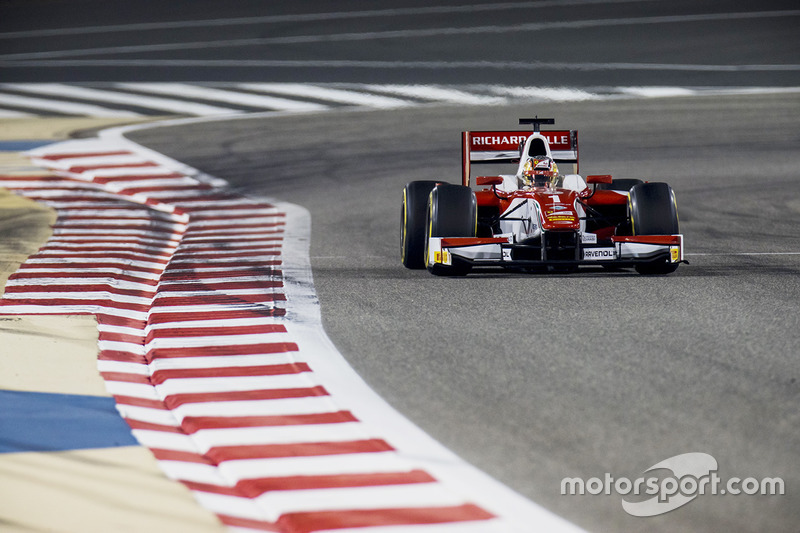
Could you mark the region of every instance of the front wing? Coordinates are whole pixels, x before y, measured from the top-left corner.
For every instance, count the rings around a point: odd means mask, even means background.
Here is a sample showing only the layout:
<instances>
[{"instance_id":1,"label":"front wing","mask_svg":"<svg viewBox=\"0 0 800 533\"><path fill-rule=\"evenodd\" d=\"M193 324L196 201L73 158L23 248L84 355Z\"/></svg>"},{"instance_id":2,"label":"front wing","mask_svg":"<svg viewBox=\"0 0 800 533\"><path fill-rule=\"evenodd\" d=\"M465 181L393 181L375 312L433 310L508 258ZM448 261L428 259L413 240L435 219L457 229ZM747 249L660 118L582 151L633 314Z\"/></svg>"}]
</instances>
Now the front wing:
<instances>
[{"instance_id":1,"label":"front wing","mask_svg":"<svg viewBox=\"0 0 800 533\"><path fill-rule=\"evenodd\" d=\"M456 262L468 262L475 267L484 266L517 268L553 265L608 265L622 267L659 261L674 263L684 262L683 235L628 236L614 236L609 243L582 243L576 252L576 259L531 259L529 253L527 259L516 259L514 250L526 247L509 242L510 238L429 237L427 265L452 265Z\"/></svg>"}]
</instances>

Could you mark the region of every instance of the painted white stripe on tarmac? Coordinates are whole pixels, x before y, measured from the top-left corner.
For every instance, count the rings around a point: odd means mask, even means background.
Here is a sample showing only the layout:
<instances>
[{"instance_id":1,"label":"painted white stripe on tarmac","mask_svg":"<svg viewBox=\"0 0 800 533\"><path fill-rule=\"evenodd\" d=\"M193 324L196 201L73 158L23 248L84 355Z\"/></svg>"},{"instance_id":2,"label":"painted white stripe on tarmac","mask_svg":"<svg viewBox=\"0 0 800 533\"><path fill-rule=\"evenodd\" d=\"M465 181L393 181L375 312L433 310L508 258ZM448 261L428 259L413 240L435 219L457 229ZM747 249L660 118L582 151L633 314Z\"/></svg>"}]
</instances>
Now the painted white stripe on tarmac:
<instances>
[{"instance_id":1,"label":"painted white stripe on tarmac","mask_svg":"<svg viewBox=\"0 0 800 533\"><path fill-rule=\"evenodd\" d=\"M369 453L353 453L332 455L254 459L248 459L224 462L221 466L225 472L237 478L244 479L256 479L262 477L273 477L319 475L354 474L382 472L403 472L415 469L425 469L422 465L407 456L402 456L393 450Z\"/></svg>"},{"instance_id":2,"label":"painted white stripe on tarmac","mask_svg":"<svg viewBox=\"0 0 800 533\"><path fill-rule=\"evenodd\" d=\"M93 240L88 242L54 242L50 241L51 246L49 245L41 250L46 252L69 251L75 251L88 250L90 248L102 247L106 249L106 253L112 253L124 251L129 251L137 253L145 253L158 256L170 254L176 250L178 246L150 246L136 242L110 242L102 243Z\"/></svg>"},{"instance_id":3,"label":"painted white stripe on tarmac","mask_svg":"<svg viewBox=\"0 0 800 533\"><path fill-rule=\"evenodd\" d=\"M175 425L187 417L227 417L299 415L329 413L341 410L328 396L312 396L310 397L240 401L223 401L186 403L171 410L154 409L118 403L117 408L124 418L163 425ZM162 400L151 386L128 387L124 382L107 382L119 387L119 390L129 393L120 395L142 398Z\"/></svg>"},{"instance_id":4,"label":"painted white stripe on tarmac","mask_svg":"<svg viewBox=\"0 0 800 533\"><path fill-rule=\"evenodd\" d=\"M177 427L183 417L177 417L174 411L133 406L121 403L117 403L116 408L121 417L140 422ZM152 386L148 386L150 392L143 390L141 385L137 388L124 387L122 382L106 382L106 387L110 393L115 394L109 386L114 387L119 386L119 395L143 399L148 399L162 401L163 399L156 394ZM122 394L133 391L135 394Z\"/></svg>"},{"instance_id":5,"label":"painted white stripe on tarmac","mask_svg":"<svg viewBox=\"0 0 800 533\"><path fill-rule=\"evenodd\" d=\"M168 221L173 217L158 211L130 209L129 208L109 209L96 209L88 208L76 209L69 208L63 209L59 212L69 216L95 217L98 219L108 218L119 219L131 219L154 218L160 221Z\"/></svg>"},{"instance_id":6,"label":"painted white stripe on tarmac","mask_svg":"<svg viewBox=\"0 0 800 533\"><path fill-rule=\"evenodd\" d=\"M69 97L94 101L133 106L167 112L171 114L183 114L197 116L211 116L241 114L239 110L180 100L156 97L140 94L129 94L65 84L45 83L14 83L1 85L16 90L60 97Z\"/></svg>"},{"instance_id":7,"label":"painted white stripe on tarmac","mask_svg":"<svg viewBox=\"0 0 800 533\"><path fill-rule=\"evenodd\" d=\"M100 359L97 363L98 372L113 372L131 374L139 376L149 376L151 375L149 366L144 364L128 362L104 360Z\"/></svg>"},{"instance_id":8,"label":"painted white stripe on tarmac","mask_svg":"<svg viewBox=\"0 0 800 533\"><path fill-rule=\"evenodd\" d=\"M14 61L13 66L56 67L112 66L149 68L156 67L190 67L194 66L209 67L264 68L328 68L397 69L429 69L433 70L470 68L486 70L531 70L535 71L554 70L604 71L627 70L695 72L784 72L800 70L800 64L755 64L733 65L709 64L595 63L517 61L409 61L359 60L263 60L253 59L231 60L163 60L154 59L78 60L54 60Z\"/></svg>"},{"instance_id":9,"label":"painted white stripe on tarmac","mask_svg":"<svg viewBox=\"0 0 800 533\"><path fill-rule=\"evenodd\" d=\"M100 278L96 277L84 278L79 277L57 278L35 277L37 278L18 278L9 280L6 285L7 287L62 285L73 285L77 286L86 285L105 285L109 287L138 290L145 292L155 292L155 288L151 285L115 279L111 277L106 277Z\"/></svg>"},{"instance_id":10,"label":"painted white stripe on tarmac","mask_svg":"<svg viewBox=\"0 0 800 533\"><path fill-rule=\"evenodd\" d=\"M272 399L264 400L234 401L199 402L183 404L172 412L181 419L190 416L270 416L315 414L333 412L341 410L329 396L311 396L309 397Z\"/></svg>"},{"instance_id":11,"label":"painted white stripe on tarmac","mask_svg":"<svg viewBox=\"0 0 800 533\"><path fill-rule=\"evenodd\" d=\"M284 219L275 213L254 217L242 218L226 218L206 220L204 219L192 219L191 223L193 231L198 228L202 229L206 226L216 226L220 225L231 226L239 226L252 224L271 223Z\"/></svg>"},{"instance_id":12,"label":"painted white stripe on tarmac","mask_svg":"<svg viewBox=\"0 0 800 533\"><path fill-rule=\"evenodd\" d=\"M193 290L191 291L162 291L158 293L157 300L163 299L178 298L204 297L212 293L216 295L238 296L261 295L268 295L281 294L280 287L258 287L238 289L223 289L208 287L208 290L202 291ZM205 257L204 261L211 261ZM220 260L214 259L215 262ZM235 258L238 260L243 258ZM158 303L165 303L163 302L155 302Z\"/></svg>"},{"instance_id":13,"label":"painted white stripe on tarmac","mask_svg":"<svg viewBox=\"0 0 800 533\"><path fill-rule=\"evenodd\" d=\"M159 305L156 301L150 308L150 314L167 313L209 313L231 311L231 305L221 304L213 304L169 305ZM274 302L243 303L236 303L235 308L241 310L252 310L257 311L270 310L274 309Z\"/></svg>"},{"instance_id":14,"label":"painted white stripe on tarmac","mask_svg":"<svg viewBox=\"0 0 800 533\"><path fill-rule=\"evenodd\" d=\"M217 250L186 250L180 247L175 254L176 258L205 258L212 259L216 256L222 257L236 255L242 257L261 255L274 255L275 251L280 251L281 247L281 243L276 243L270 246L261 247L250 249L239 249L233 248ZM220 278L218 279L203 280L204 283L219 283L223 281L230 281L230 278ZM264 280L276 279L273 277L268 276L260 278ZM252 282L259 278L251 278ZM165 282L165 284L172 283L177 282Z\"/></svg>"},{"instance_id":15,"label":"painted white stripe on tarmac","mask_svg":"<svg viewBox=\"0 0 800 533\"><path fill-rule=\"evenodd\" d=\"M114 372L129 373L139 375L150 375L155 372L166 370L178 370L224 368L228 369L240 367L261 366L276 364L289 364L302 362L295 357L296 353L286 353L282 352L274 354L264 354L233 356L197 356L170 358L158 358L148 364L120 361L98 360L98 369L105 372ZM106 328L102 331L111 331Z\"/></svg>"},{"instance_id":16,"label":"painted white stripe on tarmac","mask_svg":"<svg viewBox=\"0 0 800 533\"><path fill-rule=\"evenodd\" d=\"M134 270L127 270L120 268L115 268L111 269L105 268L81 268L80 272L96 274L105 274L111 276L115 276L124 275L141 279L158 280L159 274ZM58 274L66 272L64 268L33 268L21 267L20 272L32 276L43 274Z\"/></svg>"},{"instance_id":17,"label":"painted white stripe on tarmac","mask_svg":"<svg viewBox=\"0 0 800 533\"><path fill-rule=\"evenodd\" d=\"M96 301L100 304L121 303L144 305L149 305L151 300L147 298L115 294L110 292L51 292L45 293L34 292L30 293L6 293L3 298L11 301L21 299L46 301L53 299L75 300L82 301Z\"/></svg>"},{"instance_id":18,"label":"painted white stripe on tarmac","mask_svg":"<svg viewBox=\"0 0 800 533\"><path fill-rule=\"evenodd\" d=\"M217 49L254 46L317 43L372 41L380 39L417 39L459 35L497 35L509 33L553 31L592 28L609 28L617 26L634 26L676 24L711 21L745 20L795 17L800 15L800 10L776 10L772 11L675 15L617 18L599 18L582 20L537 22L509 25L494 25L467 27L450 27L362 32L353 32L337 34L326 33L278 37L249 38L171 43L134 45L18 53L0 55L1 60L19 62L32 59L40 60L37 64L45 64L44 60L79 56L172 51L176 50ZM111 64L106 60L98 60L94 64ZM235 62L225 60L226 66L230 66ZM213 61L202 61L204 65L213 64ZM283 109L278 107L265 106L272 109ZM70 60L74 64L81 60ZM191 93L183 96L195 97ZM210 100L225 101L220 98ZM167 94L180 94L173 91Z\"/></svg>"},{"instance_id":19,"label":"painted white stripe on tarmac","mask_svg":"<svg viewBox=\"0 0 800 533\"><path fill-rule=\"evenodd\" d=\"M114 110L95 105L24 96L17 95L6 93L0 93L0 105L6 105L54 112L66 115L118 117L130 118L141 117L141 114L130 111L118 110Z\"/></svg>"},{"instance_id":20,"label":"painted white stripe on tarmac","mask_svg":"<svg viewBox=\"0 0 800 533\"><path fill-rule=\"evenodd\" d=\"M199 463L178 461L174 460L159 460L159 466L169 478L182 481L201 483L222 486L231 486L231 481L227 476L223 476L220 469L213 465Z\"/></svg>"},{"instance_id":21,"label":"painted white stripe on tarmac","mask_svg":"<svg viewBox=\"0 0 800 533\"><path fill-rule=\"evenodd\" d=\"M334 102L383 109L389 109L410 106L411 102L405 100L355 91L304 84L276 83L247 83L238 85L242 88L249 90L300 96Z\"/></svg>"},{"instance_id":22,"label":"painted white stripe on tarmac","mask_svg":"<svg viewBox=\"0 0 800 533\"><path fill-rule=\"evenodd\" d=\"M129 246L150 247L154 246L172 249L176 249L180 243L176 240L159 240L149 239L142 237L127 237L123 236L117 237L110 235L98 236L90 238L82 236L73 236L61 235L55 237L48 242L61 246L70 246L81 247L97 245L107 246L111 248L125 247Z\"/></svg>"},{"instance_id":23,"label":"painted white stripe on tarmac","mask_svg":"<svg viewBox=\"0 0 800 533\"><path fill-rule=\"evenodd\" d=\"M156 237L163 237L165 242L176 242L170 238L176 235L180 235L180 232L171 231L167 233L168 230L151 228L152 229L118 228L82 228L76 227L72 228L62 227L54 228L55 235L60 238L89 238L96 236L103 239L116 238L116 236L125 236L120 239L151 240Z\"/></svg>"},{"instance_id":24,"label":"painted white stripe on tarmac","mask_svg":"<svg viewBox=\"0 0 800 533\"><path fill-rule=\"evenodd\" d=\"M289 374L265 376L224 377L220 378L174 378L166 380L163 384L157 386L159 394L163 396L192 393L206 393L263 390L305 388L321 385L312 372L304 372L299 374Z\"/></svg>"},{"instance_id":25,"label":"painted white stripe on tarmac","mask_svg":"<svg viewBox=\"0 0 800 533\"><path fill-rule=\"evenodd\" d=\"M124 396L144 399L161 401L162 399L158 394L156 390L153 386L145 384L132 383L117 381L105 380L106 388L109 393L116 396ZM161 411L161 413L169 414L169 411ZM119 404L117 406L119 410L122 406Z\"/></svg>"},{"instance_id":26,"label":"painted white stripe on tarmac","mask_svg":"<svg viewBox=\"0 0 800 533\"><path fill-rule=\"evenodd\" d=\"M534 2L503 2L465 5L461 6L431 6L408 8L397 8L374 10L361 10L319 13L275 15L197 20L184 20L97 26L83 26L75 28L63 28L26 30L0 33L0 39L53 36L58 35L80 35L129 31L142 31L170 29L271 24L277 23L321 21L349 19L424 15L487 11L496 12L501 10L546 8L578 5L641 2L649 0L541 0Z\"/></svg>"},{"instance_id":27,"label":"painted white stripe on tarmac","mask_svg":"<svg viewBox=\"0 0 800 533\"><path fill-rule=\"evenodd\" d=\"M133 429L132 433L138 442L142 445L148 448L197 453L201 454L205 453L209 450L198 447L199 443L191 436L185 434L168 432L151 430L143 430Z\"/></svg>"},{"instance_id":28,"label":"painted white stripe on tarmac","mask_svg":"<svg viewBox=\"0 0 800 533\"><path fill-rule=\"evenodd\" d=\"M467 503L460 494L447 490L439 483L417 483L405 485L394 485L347 488L270 491L255 499L269 521L276 521L282 514L319 511L356 510L426 507L445 507L462 505ZM244 512L247 507L235 505L238 498L208 493L194 492L195 496L209 509L221 513ZM241 515L242 518L263 519L263 516L254 517Z\"/></svg>"},{"instance_id":29,"label":"painted white stripe on tarmac","mask_svg":"<svg viewBox=\"0 0 800 533\"><path fill-rule=\"evenodd\" d=\"M601 99L599 95L575 88L524 87L500 86L493 86L489 88L492 92L517 98L530 98L557 101L577 101Z\"/></svg>"},{"instance_id":30,"label":"painted white stripe on tarmac","mask_svg":"<svg viewBox=\"0 0 800 533\"><path fill-rule=\"evenodd\" d=\"M98 331L113 334L130 335L140 337L144 337L143 333L140 328L107 324L102 323L98 323ZM129 363L132 364L139 364L137 363Z\"/></svg>"},{"instance_id":31,"label":"painted white stripe on tarmac","mask_svg":"<svg viewBox=\"0 0 800 533\"><path fill-rule=\"evenodd\" d=\"M222 463L218 470L210 466L197 463L176 461L164 461L164 468L172 478L189 481L204 482L220 486L230 486L230 479L248 480L269 477L277 477L382 473L399 473L422 468L422 465L401 457L394 450L384 452L344 454L329 456L289 457L270 459L258 459L227 461Z\"/></svg>"},{"instance_id":32,"label":"painted white stripe on tarmac","mask_svg":"<svg viewBox=\"0 0 800 533\"><path fill-rule=\"evenodd\" d=\"M94 201L65 201L61 202L57 201L50 201L48 205L56 209L63 210L69 209L75 212L79 212L80 210L105 209L118 211L127 210L135 210L143 207L135 203L120 199L118 202L105 202L101 199Z\"/></svg>"},{"instance_id":33,"label":"painted white stripe on tarmac","mask_svg":"<svg viewBox=\"0 0 800 533\"><path fill-rule=\"evenodd\" d=\"M141 343L137 343L121 341L98 340L98 346L101 351L108 351L123 352L138 355L145 355L147 352L145 348Z\"/></svg>"},{"instance_id":34,"label":"painted white stripe on tarmac","mask_svg":"<svg viewBox=\"0 0 800 533\"><path fill-rule=\"evenodd\" d=\"M302 356L298 357L298 352L278 352L270 354L228 355L222 356L196 356L172 358L160 358L153 361L148 365L153 372L169 370L212 369L210 368L229 369L253 366L263 366L279 364L293 364L305 362Z\"/></svg>"},{"instance_id":35,"label":"painted white stripe on tarmac","mask_svg":"<svg viewBox=\"0 0 800 533\"><path fill-rule=\"evenodd\" d=\"M196 328L219 327L254 326L280 324L285 321L274 317L254 317L252 318L229 318L222 321L218 319L187 321L176 320L168 322L155 324L148 324L144 331L147 333L162 330L181 329L185 328L189 329ZM177 281L176 283L180 284L185 283L185 281ZM247 280L252 278L241 278ZM203 280L204 284L208 280Z\"/></svg>"},{"instance_id":36,"label":"painted white stripe on tarmac","mask_svg":"<svg viewBox=\"0 0 800 533\"><path fill-rule=\"evenodd\" d=\"M90 262L99 264L108 263L124 263L127 265L145 268L156 269L163 269L166 263L156 262L129 260L124 260L113 258L100 258L92 258ZM74 259L69 259L51 258L41 259L34 257L32 257L25 261L32 265L40 264L63 263L67 266L71 263L75 263Z\"/></svg>"},{"instance_id":37,"label":"painted white stripe on tarmac","mask_svg":"<svg viewBox=\"0 0 800 533\"><path fill-rule=\"evenodd\" d=\"M203 337L177 337L157 338L152 340L145 345L147 350L170 348L190 348L228 346L235 345L240 346L244 346L256 344L281 342L287 343L294 342L296 338L285 333L276 333L265 333L246 335L218 335Z\"/></svg>"},{"instance_id":38,"label":"painted white stripe on tarmac","mask_svg":"<svg viewBox=\"0 0 800 533\"><path fill-rule=\"evenodd\" d=\"M204 230L196 229L192 229L190 234L186 236L186 242L194 242L228 236L247 237L266 235L282 234L284 230L282 226L286 225L281 217L275 217L275 220L271 221L272 226L266 226L251 228L241 228L233 227L208 229Z\"/></svg>"},{"instance_id":39,"label":"painted white stripe on tarmac","mask_svg":"<svg viewBox=\"0 0 800 533\"><path fill-rule=\"evenodd\" d=\"M456 89L427 85L365 85L366 90L376 91L422 99L444 102L448 102L469 105L492 105L504 103L505 99L500 97L475 94Z\"/></svg>"},{"instance_id":40,"label":"painted white stripe on tarmac","mask_svg":"<svg viewBox=\"0 0 800 533\"><path fill-rule=\"evenodd\" d=\"M134 435L144 445L150 448L197 452L204 454L214 447L293 444L300 444L324 442L343 442L369 439L374 437L366 433L363 425L359 422L345 422L334 424L320 424L209 429L200 430L190 435L153 430L134 430Z\"/></svg>"},{"instance_id":41,"label":"painted white stripe on tarmac","mask_svg":"<svg viewBox=\"0 0 800 533\"><path fill-rule=\"evenodd\" d=\"M174 83L120 83L119 87L125 87L157 93L233 104L264 109L301 112L306 111L321 111L329 108L324 105L280 98L249 94L188 84Z\"/></svg>"},{"instance_id":42,"label":"painted white stripe on tarmac","mask_svg":"<svg viewBox=\"0 0 800 533\"><path fill-rule=\"evenodd\" d=\"M51 305L38 305L29 304L25 305L5 305L0 308L4 314L97 314L106 314L123 317L135 320L147 320L147 313L127 310L101 305L59 305L57 310Z\"/></svg>"},{"instance_id":43,"label":"painted white stripe on tarmac","mask_svg":"<svg viewBox=\"0 0 800 533\"><path fill-rule=\"evenodd\" d=\"M252 238L248 240L244 240L236 241L243 246L280 246L282 243L282 237L278 236L272 236L268 237L266 236L263 238ZM207 243L195 241L187 241L192 236L188 235L186 236L187 242L181 243L180 250L183 251L191 251L198 248L207 248L211 245Z\"/></svg>"}]
</instances>

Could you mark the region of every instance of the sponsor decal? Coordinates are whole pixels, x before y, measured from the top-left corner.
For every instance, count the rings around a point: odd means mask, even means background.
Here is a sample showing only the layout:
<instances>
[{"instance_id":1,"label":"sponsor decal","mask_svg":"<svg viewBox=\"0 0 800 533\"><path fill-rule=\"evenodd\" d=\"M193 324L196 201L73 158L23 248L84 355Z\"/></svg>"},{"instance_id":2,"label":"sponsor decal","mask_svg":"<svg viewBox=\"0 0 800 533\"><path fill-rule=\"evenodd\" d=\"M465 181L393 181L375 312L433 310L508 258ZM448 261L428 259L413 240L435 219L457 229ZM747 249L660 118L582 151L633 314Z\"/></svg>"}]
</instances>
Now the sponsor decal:
<instances>
[{"instance_id":1,"label":"sponsor decal","mask_svg":"<svg viewBox=\"0 0 800 533\"><path fill-rule=\"evenodd\" d=\"M450 265L450 256L449 252L445 251L434 251L434 263L445 264Z\"/></svg>"},{"instance_id":2,"label":"sponsor decal","mask_svg":"<svg viewBox=\"0 0 800 533\"><path fill-rule=\"evenodd\" d=\"M680 248L678 247L670 247L671 261L672 263L680 261Z\"/></svg>"},{"instance_id":3,"label":"sponsor decal","mask_svg":"<svg viewBox=\"0 0 800 533\"><path fill-rule=\"evenodd\" d=\"M634 479L623 477L615 477L607 472L601 477L592 477L586 480L578 477L561 479L561 494L569 496L594 495L609 495L613 493L622 496L621 503L624 511L635 517L650 517L664 514L677 509L689 503L701 495L736 495L781 496L785 494L785 481L779 477L765 477L759 480L753 477L732 477L726 480L721 479L717 472L718 468L717 460L711 455L700 452L691 452L674 456L654 464ZM642 495L652 497L643 500Z\"/></svg>"},{"instance_id":4,"label":"sponsor decal","mask_svg":"<svg viewBox=\"0 0 800 533\"><path fill-rule=\"evenodd\" d=\"M472 147L490 147L495 148L500 147L497 145L511 145L515 147L527 139L528 135L514 135L508 136L502 135L504 136L490 136L472 137Z\"/></svg>"},{"instance_id":5,"label":"sponsor decal","mask_svg":"<svg viewBox=\"0 0 800 533\"><path fill-rule=\"evenodd\" d=\"M572 215L547 215L548 222L575 222L576 218Z\"/></svg>"},{"instance_id":6,"label":"sponsor decal","mask_svg":"<svg viewBox=\"0 0 800 533\"><path fill-rule=\"evenodd\" d=\"M613 260L617 258L616 248L585 248L583 251L583 256L584 260Z\"/></svg>"},{"instance_id":7,"label":"sponsor decal","mask_svg":"<svg viewBox=\"0 0 800 533\"><path fill-rule=\"evenodd\" d=\"M582 233L581 236L581 242L585 244L593 244L597 243L597 235L593 233Z\"/></svg>"},{"instance_id":8,"label":"sponsor decal","mask_svg":"<svg viewBox=\"0 0 800 533\"><path fill-rule=\"evenodd\" d=\"M516 150L521 142L525 142L531 134L530 132L508 131L488 131L484 132L470 132L470 148L474 151L499 151ZM551 150L569 150L573 149L571 142L571 132L566 130L558 131L540 132L547 140Z\"/></svg>"}]
</instances>

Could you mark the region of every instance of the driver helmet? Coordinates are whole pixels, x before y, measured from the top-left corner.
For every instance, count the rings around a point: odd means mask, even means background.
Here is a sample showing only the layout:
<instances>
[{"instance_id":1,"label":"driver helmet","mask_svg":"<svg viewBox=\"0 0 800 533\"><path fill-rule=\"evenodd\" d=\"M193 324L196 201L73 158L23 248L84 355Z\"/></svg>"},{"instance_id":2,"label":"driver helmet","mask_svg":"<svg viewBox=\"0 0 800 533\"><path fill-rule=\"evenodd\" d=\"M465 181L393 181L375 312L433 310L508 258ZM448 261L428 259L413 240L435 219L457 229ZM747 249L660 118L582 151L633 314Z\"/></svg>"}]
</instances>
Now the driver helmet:
<instances>
[{"instance_id":1,"label":"driver helmet","mask_svg":"<svg viewBox=\"0 0 800 533\"><path fill-rule=\"evenodd\" d=\"M523 167L522 177L527 186L542 187L546 186L555 180L558 176L558 169L556 164L551 157L545 156L535 156L527 160Z\"/></svg>"}]
</instances>

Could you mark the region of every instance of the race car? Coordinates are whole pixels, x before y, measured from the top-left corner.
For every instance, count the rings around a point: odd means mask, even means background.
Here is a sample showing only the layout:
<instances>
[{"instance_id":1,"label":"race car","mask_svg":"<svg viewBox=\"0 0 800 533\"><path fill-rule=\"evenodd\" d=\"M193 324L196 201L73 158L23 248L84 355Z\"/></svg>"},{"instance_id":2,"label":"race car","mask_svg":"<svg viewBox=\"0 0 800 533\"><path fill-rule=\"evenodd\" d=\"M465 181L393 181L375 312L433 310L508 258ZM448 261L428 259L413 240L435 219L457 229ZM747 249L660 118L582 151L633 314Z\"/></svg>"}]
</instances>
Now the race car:
<instances>
[{"instance_id":1,"label":"race car","mask_svg":"<svg viewBox=\"0 0 800 533\"><path fill-rule=\"evenodd\" d=\"M475 267L496 267L534 272L572 272L583 266L600 266L610 270L633 268L641 274L669 274L685 261L683 236L680 232L675 194L669 184L638 179L614 179L609 175L589 175L584 179L578 172L578 132L574 130L542 131L541 124L555 124L554 118L519 118L519 124L531 124L534 131L462 131L462 184L453 184L434 180L409 182L403 189L401 231L401 261L409 269L426 268L435 275L459 276L467 274ZM476 189L471 186L472 165L490 163L517 164L517 173L475 177ZM571 171L563 174L558 165Z\"/></svg>"}]
</instances>

